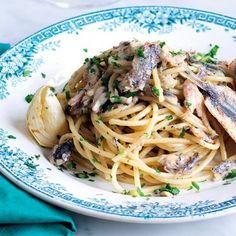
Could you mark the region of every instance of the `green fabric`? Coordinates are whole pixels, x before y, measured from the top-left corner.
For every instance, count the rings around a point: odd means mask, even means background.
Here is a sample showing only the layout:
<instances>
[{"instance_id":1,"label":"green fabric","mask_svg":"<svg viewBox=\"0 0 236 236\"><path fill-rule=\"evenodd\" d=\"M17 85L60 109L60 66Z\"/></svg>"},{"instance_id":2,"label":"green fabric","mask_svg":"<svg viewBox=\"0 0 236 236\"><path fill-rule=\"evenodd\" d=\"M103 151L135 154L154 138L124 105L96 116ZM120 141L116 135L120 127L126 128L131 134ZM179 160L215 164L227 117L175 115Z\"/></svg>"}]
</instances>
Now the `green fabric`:
<instances>
[{"instance_id":1,"label":"green fabric","mask_svg":"<svg viewBox=\"0 0 236 236\"><path fill-rule=\"evenodd\" d=\"M68 211L58 208L38 199L34 197L30 194L22 190L15 185L7 179L0 173L0 236L45 236L66 236L72 235L76 232L76 228L75 223L73 219L70 215ZM0 52L3 51L3 48L6 48L6 44L0 44Z\"/></svg>"}]
</instances>

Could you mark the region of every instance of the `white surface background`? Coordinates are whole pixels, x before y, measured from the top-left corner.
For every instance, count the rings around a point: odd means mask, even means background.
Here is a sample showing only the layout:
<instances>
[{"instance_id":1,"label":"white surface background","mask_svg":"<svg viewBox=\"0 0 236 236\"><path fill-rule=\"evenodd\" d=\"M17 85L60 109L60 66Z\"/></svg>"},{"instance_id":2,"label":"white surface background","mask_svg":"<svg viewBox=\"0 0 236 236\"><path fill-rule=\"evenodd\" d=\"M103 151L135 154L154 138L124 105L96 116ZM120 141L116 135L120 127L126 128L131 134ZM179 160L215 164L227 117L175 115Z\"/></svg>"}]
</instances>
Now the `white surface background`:
<instances>
[{"instance_id":1,"label":"white surface background","mask_svg":"<svg viewBox=\"0 0 236 236\"><path fill-rule=\"evenodd\" d=\"M141 5L166 5L187 7L211 11L231 16L236 17L236 0L176 0L135 0L137 1L129 0L121 0L114 4L105 7L85 8L63 9L45 2L44 0L0 0L0 42L8 42L13 45L27 36L49 25L70 17L96 10L122 6ZM232 236L236 235L236 215L233 215L217 219L210 220L206 220L203 222L198 222L174 224L164 224L152 225L112 222L79 215L73 214L78 226L78 236L85 236L157 236L200 236Z\"/></svg>"}]
</instances>

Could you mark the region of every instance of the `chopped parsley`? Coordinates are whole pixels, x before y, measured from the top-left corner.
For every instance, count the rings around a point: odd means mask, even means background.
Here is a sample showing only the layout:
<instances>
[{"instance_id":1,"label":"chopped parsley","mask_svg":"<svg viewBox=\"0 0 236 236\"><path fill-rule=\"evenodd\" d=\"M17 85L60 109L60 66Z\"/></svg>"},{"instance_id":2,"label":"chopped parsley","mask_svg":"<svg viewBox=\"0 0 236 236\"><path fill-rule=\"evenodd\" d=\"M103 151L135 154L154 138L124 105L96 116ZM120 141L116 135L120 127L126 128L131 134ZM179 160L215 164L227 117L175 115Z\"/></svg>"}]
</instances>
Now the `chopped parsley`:
<instances>
[{"instance_id":1,"label":"chopped parsley","mask_svg":"<svg viewBox=\"0 0 236 236\"><path fill-rule=\"evenodd\" d=\"M138 91L133 91L135 92L127 91L129 92L125 92L124 95L125 97L130 98L128 97L133 97L138 96Z\"/></svg>"},{"instance_id":2,"label":"chopped parsley","mask_svg":"<svg viewBox=\"0 0 236 236\"><path fill-rule=\"evenodd\" d=\"M83 48L83 51L87 53L88 51L88 49L87 48Z\"/></svg>"},{"instance_id":3,"label":"chopped parsley","mask_svg":"<svg viewBox=\"0 0 236 236\"><path fill-rule=\"evenodd\" d=\"M101 110L103 112L104 112L108 111L112 109L113 103L109 100L108 99L105 103L105 104L102 105Z\"/></svg>"},{"instance_id":4,"label":"chopped parsley","mask_svg":"<svg viewBox=\"0 0 236 236\"><path fill-rule=\"evenodd\" d=\"M131 194L130 190L123 190L122 194L127 195L131 195Z\"/></svg>"},{"instance_id":5,"label":"chopped parsley","mask_svg":"<svg viewBox=\"0 0 236 236\"><path fill-rule=\"evenodd\" d=\"M167 116L166 117L167 120L172 120L173 119L173 115L169 115Z\"/></svg>"},{"instance_id":6,"label":"chopped parsley","mask_svg":"<svg viewBox=\"0 0 236 236\"><path fill-rule=\"evenodd\" d=\"M96 181L92 179L88 179L88 181L93 182L94 182Z\"/></svg>"},{"instance_id":7,"label":"chopped parsley","mask_svg":"<svg viewBox=\"0 0 236 236\"><path fill-rule=\"evenodd\" d=\"M104 137L102 135L100 136L99 136L96 138L97 146L100 146L102 141L103 139L104 141Z\"/></svg>"},{"instance_id":8,"label":"chopped parsley","mask_svg":"<svg viewBox=\"0 0 236 236\"><path fill-rule=\"evenodd\" d=\"M179 136L180 138L184 138L186 131L184 127L183 127Z\"/></svg>"},{"instance_id":9,"label":"chopped parsley","mask_svg":"<svg viewBox=\"0 0 236 236\"><path fill-rule=\"evenodd\" d=\"M70 91L65 91L66 98L68 101L71 97Z\"/></svg>"},{"instance_id":10,"label":"chopped parsley","mask_svg":"<svg viewBox=\"0 0 236 236\"><path fill-rule=\"evenodd\" d=\"M152 93L157 96L160 96L160 92L159 89L154 86L152 88Z\"/></svg>"},{"instance_id":11,"label":"chopped parsley","mask_svg":"<svg viewBox=\"0 0 236 236\"><path fill-rule=\"evenodd\" d=\"M161 41L159 44L162 49L165 44L166 44L165 41Z\"/></svg>"},{"instance_id":12,"label":"chopped parsley","mask_svg":"<svg viewBox=\"0 0 236 236\"><path fill-rule=\"evenodd\" d=\"M156 173L160 173L161 171L159 169L155 169Z\"/></svg>"},{"instance_id":13,"label":"chopped parsley","mask_svg":"<svg viewBox=\"0 0 236 236\"><path fill-rule=\"evenodd\" d=\"M229 179L235 178L236 176L236 169L232 169L224 178L224 180Z\"/></svg>"},{"instance_id":14,"label":"chopped parsley","mask_svg":"<svg viewBox=\"0 0 236 236\"><path fill-rule=\"evenodd\" d=\"M26 77L30 76L31 71L29 70L25 70L26 71L23 71L22 75L24 76L22 77Z\"/></svg>"},{"instance_id":15,"label":"chopped parsley","mask_svg":"<svg viewBox=\"0 0 236 236\"><path fill-rule=\"evenodd\" d=\"M54 87L50 87L50 89L54 94L55 92L55 88Z\"/></svg>"},{"instance_id":16,"label":"chopped parsley","mask_svg":"<svg viewBox=\"0 0 236 236\"><path fill-rule=\"evenodd\" d=\"M144 52L143 48L139 47L141 48L136 49L136 53L138 57L144 58L145 56L144 57Z\"/></svg>"},{"instance_id":17,"label":"chopped parsley","mask_svg":"<svg viewBox=\"0 0 236 236\"><path fill-rule=\"evenodd\" d=\"M96 122L97 123L99 124L102 120L102 119L103 118L99 117L95 120Z\"/></svg>"},{"instance_id":18,"label":"chopped parsley","mask_svg":"<svg viewBox=\"0 0 236 236\"><path fill-rule=\"evenodd\" d=\"M113 96L111 97L113 102L114 103L118 103L118 104L122 103L121 98L118 96Z\"/></svg>"},{"instance_id":19,"label":"chopped parsley","mask_svg":"<svg viewBox=\"0 0 236 236\"><path fill-rule=\"evenodd\" d=\"M100 163L95 156L93 156L92 161L94 163Z\"/></svg>"},{"instance_id":20,"label":"chopped parsley","mask_svg":"<svg viewBox=\"0 0 236 236\"><path fill-rule=\"evenodd\" d=\"M188 108L192 106L192 103L187 101L186 101L185 105L187 106L185 107L189 107Z\"/></svg>"},{"instance_id":21,"label":"chopped parsley","mask_svg":"<svg viewBox=\"0 0 236 236\"><path fill-rule=\"evenodd\" d=\"M69 170L76 169L76 163L72 162L69 162L69 164L68 162L66 166Z\"/></svg>"},{"instance_id":22,"label":"chopped parsley","mask_svg":"<svg viewBox=\"0 0 236 236\"><path fill-rule=\"evenodd\" d=\"M199 191L200 190L200 186L198 185L199 184L194 181L191 182L191 183L193 187Z\"/></svg>"},{"instance_id":23,"label":"chopped parsley","mask_svg":"<svg viewBox=\"0 0 236 236\"><path fill-rule=\"evenodd\" d=\"M30 103L32 100L34 96L34 94L29 94L25 97L25 101L28 103Z\"/></svg>"},{"instance_id":24,"label":"chopped parsley","mask_svg":"<svg viewBox=\"0 0 236 236\"><path fill-rule=\"evenodd\" d=\"M173 187L169 184L165 184L167 185L162 185L159 189L160 192L166 191L174 195L178 195L180 191L177 187Z\"/></svg>"},{"instance_id":25,"label":"chopped parsley","mask_svg":"<svg viewBox=\"0 0 236 236\"><path fill-rule=\"evenodd\" d=\"M130 61L132 61L134 57L133 55L129 55L125 57L125 60Z\"/></svg>"},{"instance_id":26,"label":"chopped parsley","mask_svg":"<svg viewBox=\"0 0 236 236\"><path fill-rule=\"evenodd\" d=\"M40 158L40 154L37 154L33 156L36 158L34 159L39 160Z\"/></svg>"},{"instance_id":27,"label":"chopped parsley","mask_svg":"<svg viewBox=\"0 0 236 236\"><path fill-rule=\"evenodd\" d=\"M115 60L119 60L119 56L117 55L115 55L111 57L113 58L111 59Z\"/></svg>"},{"instance_id":28,"label":"chopped parsley","mask_svg":"<svg viewBox=\"0 0 236 236\"><path fill-rule=\"evenodd\" d=\"M75 177L83 179L88 179L89 177L88 172L84 171L83 172L79 172L74 174L75 176Z\"/></svg>"},{"instance_id":29,"label":"chopped parsley","mask_svg":"<svg viewBox=\"0 0 236 236\"><path fill-rule=\"evenodd\" d=\"M8 135L7 138L10 139L16 139L16 137L12 135Z\"/></svg>"},{"instance_id":30,"label":"chopped parsley","mask_svg":"<svg viewBox=\"0 0 236 236\"><path fill-rule=\"evenodd\" d=\"M75 177L83 179L87 179L91 177L94 177L98 174L96 172L92 172L88 173L87 171L81 171L83 172L78 172L74 174Z\"/></svg>"},{"instance_id":31,"label":"chopped parsley","mask_svg":"<svg viewBox=\"0 0 236 236\"><path fill-rule=\"evenodd\" d=\"M95 68L92 68L88 71L91 73L95 73L96 72Z\"/></svg>"},{"instance_id":32,"label":"chopped parsley","mask_svg":"<svg viewBox=\"0 0 236 236\"><path fill-rule=\"evenodd\" d=\"M144 197L145 195L138 186L136 190L136 191L138 195Z\"/></svg>"},{"instance_id":33,"label":"chopped parsley","mask_svg":"<svg viewBox=\"0 0 236 236\"><path fill-rule=\"evenodd\" d=\"M210 50L209 52L205 54L203 53L198 53L193 56L193 59L197 60L203 63L210 63L215 64L216 62L216 55L218 51L219 47L218 45L214 45Z\"/></svg>"},{"instance_id":34,"label":"chopped parsley","mask_svg":"<svg viewBox=\"0 0 236 236\"><path fill-rule=\"evenodd\" d=\"M82 142L85 140L82 136L81 136L79 140Z\"/></svg>"},{"instance_id":35,"label":"chopped parsley","mask_svg":"<svg viewBox=\"0 0 236 236\"><path fill-rule=\"evenodd\" d=\"M114 61L112 61L112 63L115 69L116 68L120 68L121 66L121 65Z\"/></svg>"},{"instance_id":36,"label":"chopped parsley","mask_svg":"<svg viewBox=\"0 0 236 236\"><path fill-rule=\"evenodd\" d=\"M46 74L45 73L41 73L42 78L46 78Z\"/></svg>"},{"instance_id":37,"label":"chopped parsley","mask_svg":"<svg viewBox=\"0 0 236 236\"><path fill-rule=\"evenodd\" d=\"M173 56L175 56L183 54L183 51L181 50L177 51L170 51L170 54Z\"/></svg>"},{"instance_id":38,"label":"chopped parsley","mask_svg":"<svg viewBox=\"0 0 236 236\"><path fill-rule=\"evenodd\" d=\"M102 85L107 87L108 85L108 78L106 76L102 76L101 80L102 84Z\"/></svg>"}]
</instances>

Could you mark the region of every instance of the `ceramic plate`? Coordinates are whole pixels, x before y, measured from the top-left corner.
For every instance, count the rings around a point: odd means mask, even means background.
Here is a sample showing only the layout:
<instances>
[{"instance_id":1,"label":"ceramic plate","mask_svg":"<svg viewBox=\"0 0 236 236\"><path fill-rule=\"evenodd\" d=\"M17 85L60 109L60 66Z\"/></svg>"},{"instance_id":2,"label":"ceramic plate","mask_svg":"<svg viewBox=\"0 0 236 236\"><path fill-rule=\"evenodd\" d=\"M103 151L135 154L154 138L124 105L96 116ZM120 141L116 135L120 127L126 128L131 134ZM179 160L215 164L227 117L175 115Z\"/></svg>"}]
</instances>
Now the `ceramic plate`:
<instances>
[{"instance_id":1,"label":"ceramic plate","mask_svg":"<svg viewBox=\"0 0 236 236\"><path fill-rule=\"evenodd\" d=\"M150 6L146 7L135 7L112 9L79 16L56 24L40 31L22 41L3 55L0 59L0 112L1 116L0 129L0 171L18 185L30 193L51 203L78 213L111 220L131 222L157 223L190 221L204 219L236 212L236 181L226 186L223 182L211 183L200 183L201 191L187 191L173 198L150 197L135 197L113 193L111 184L96 177L91 177L92 180L75 178L68 173L60 171L46 160L47 150L40 148L27 131L25 119L28 106L24 99L26 95L34 93L38 87L46 83L64 83L72 73L76 69L82 64L85 58L90 57L124 40L131 40L135 38L142 40L154 41L159 40L165 41L174 48L193 49L204 52L209 51L210 44L216 44L220 46L218 58L230 60L235 56L236 40L236 19L218 14L191 9L168 7ZM84 52L83 48L88 48L88 52Z\"/></svg>"}]
</instances>

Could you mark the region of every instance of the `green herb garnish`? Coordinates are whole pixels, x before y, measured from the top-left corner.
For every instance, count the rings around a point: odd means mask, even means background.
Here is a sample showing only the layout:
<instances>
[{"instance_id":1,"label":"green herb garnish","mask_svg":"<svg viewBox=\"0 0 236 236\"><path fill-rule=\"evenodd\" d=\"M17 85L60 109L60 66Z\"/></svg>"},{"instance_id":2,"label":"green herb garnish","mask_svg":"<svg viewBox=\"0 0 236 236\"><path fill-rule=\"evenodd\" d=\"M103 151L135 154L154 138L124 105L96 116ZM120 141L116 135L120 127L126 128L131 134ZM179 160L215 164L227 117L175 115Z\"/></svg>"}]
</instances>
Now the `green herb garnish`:
<instances>
[{"instance_id":1,"label":"green herb garnish","mask_svg":"<svg viewBox=\"0 0 236 236\"><path fill-rule=\"evenodd\" d=\"M106 76L102 76L101 80L102 84L102 85L107 87L108 85L108 78Z\"/></svg>"},{"instance_id":2,"label":"green herb garnish","mask_svg":"<svg viewBox=\"0 0 236 236\"><path fill-rule=\"evenodd\" d=\"M92 161L94 163L100 163L95 156L93 156Z\"/></svg>"},{"instance_id":3,"label":"green herb garnish","mask_svg":"<svg viewBox=\"0 0 236 236\"><path fill-rule=\"evenodd\" d=\"M152 88L152 93L157 96L159 97L160 96L160 92L159 89L154 86Z\"/></svg>"},{"instance_id":4,"label":"green herb garnish","mask_svg":"<svg viewBox=\"0 0 236 236\"><path fill-rule=\"evenodd\" d=\"M165 41L161 41L159 44L162 49L165 44L166 44Z\"/></svg>"},{"instance_id":5,"label":"green herb garnish","mask_svg":"<svg viewBox=\"0 0 236 236\"><path fill-rule=\"evenodd\" d=\"M141 196L144 197L145 195L138 186L136 190L136 191L140 197Z\"/></svg>"},{"instance_id":6,"label":"green herb garnish","mask_svg":"<svg viewBox=\"0 0 236 236\"><path fill-rule=\"evenodd\" d=\"M39 165L35 165L32 161L28 160L27 160L24 162L24 166L25 165L33 169L34 169Z\"/></svg>"},{"instance_id":7,"label":"green herb garnish","mask_svg":"<svg viewBox=\"0 0 236 236\"><path fill-rule=\"evenodd\" d=\"M229 179L235 178L236 176L236 169L232 169L224 178L224 180Z\"/></svg>"},{"instance_id":8,"label":"green herb garnish","mask_svg":"<svg viewBox=\"0 0 236 236\"><path fill-rule=\"evenodd\" d=\"M26 71L23 71L22 75L24 76L22 77L26 77L30 76L31 71L29 70L25 70Z\"/></svg>"},{"instance_id":9,"label":"green herb garnish","mask_svg":"<svg viewBox=\"0 0 236 236\"><path fill-rule=\"evenodd\" d=\"M97 123L99 124L102 120L102 119L103 118L99 117L95 120L96 122Z\"/></svg>"},{"instance_id":10,"label":"green herb garnish","mask_svg":"<svg viewBox=\"0 0 236 236\"><path fill-rule=\"evenodd\" d=\"M166 117L167 120L172 120L173 119L173 115L169 115L167 116Z\"/></svg>"},{"instance_id":11,"label":"green herb garnish","mask_svg":"<svg viewBox=\"0 0 236 236\"><path fill-rule=\"evenodd\" d=\"M79 172L74 174L75 176L75 177L83 179L88 179L89 177L88 173L85 171L81 172Z\"/></svg>"},{"instance_id":12,"label":"green herb garnish","mask_svg":"<svg viewBox=\"0 0 236 236\"><path fill-rule=\"evenodd\" d=\"M200 190L200 186L198 185L199 184L194 181L191 182L192 185L195 189Z\"/></svg>"},{"instance_id":13,"label":"green herb garnish","mask_svg":"<svg viewBox=\"0 0 236 236\"><path fill-rule=\"evenodd\" d=\"M50 87L50 90L54 93L55 92L55 88L54 87Z\"/></svg>"},{"instance_id":14,"label":"green herb garnish","mask_svg":"<svg viewBox=\"0 0 236 236\"><path fill-rule=\"evenodd\" d=\"M121 65L114 61L112 61L112 63L115 69L116 68L120 68L121 66Z\"/></svg>"},{"instance_id":15,"label":"green herb garnish","mask_svg":"<svg viewBox=\"0 0 236 236\"><path fill-rule=\"evenodd\" d=\"M125 97L130 98L128 97L133 97L138 96L138 91L133 91L135 92L127 91L129 92L125 92L124 95Z\"/></svg>"},{"instance_id":16,"label":"green herb garnish","mask_svg":"<svg viewBox=\"0 0 236 236\"><path fill-rule=\"evenodd\" d=\"M87 53L88 51L88 49L87 48L83 48L83 51Z\"/></svg>"},{"instance_id":17,"label":"green herb garnish","mask_svg":"<svg viewBox=\"0 0 236 236\"><path fill-rule=\"evenodd\" d=\"M136 49L136 53L138 57L144 58L145 57L143 48L139 47L141 48Z\"/></svg>"},{"instance_id":18,"label":"green herb garnish","mask_svg":"<svg viewBox=\"0 0 236 236\"><path fill-rule=\"evenodd\" d=\"M125 57L125 60L130 61L132 61L134 57L133 55L129 55Z\"/></svg>"},{"instance_id":19,"label":"green herb garnish","mask_svg":"<svg viewBox=\"0 0 236 236\"><path fill-rule=\"evenodd\" d=\"M181 132L179 136L180 138L184 138L186 132L185 128L182 128Z\"/></svg>"},{"instance_id":20,"label":"green herb garnish","mask_svg":"<svg viewBox=\"0 0 236 236\"><path fill-rule=\"evenodd\" d=\"M188 107L188 108L192 106L192 103L187 101L185 103L186 107Z\"/></svg>"},{"instance_id":21,"label":"green herb garnish","mask_svg":"<svg viewBox=\"0 0 236 236\"><path fill-rule=\"evenodd\" d=\"M71 97L70 91L65 91L66 98L68 101Z\"/></svg>"},{"instance_id":22,"label":"green herb garnish","mask_svg":"<svg viewBox=\"0 0 236 236\"><path fill-rule=\"evenodd\" d=\"M33 156L36 158L34 159L39 160L40 158L40 154L37 154Z\"/></svg>"},{"instance_id":23,"label":"green herb garnish","mask_svg":"<svg viewBox=\"0 0 236 236\"><path fill-rule=\"evenodd\" d=\"M161 171L159 169L155 169L156 173L160 173Z\"/></svg>"},{"instance_id":24,"label":"green herb garnish","mask_svg":"<svg viewBox=\"0 0 236 236\"><path fill-rule=\"evenodd\" d=\"M34 94L29 94L25 97L25 101L28 103L30 103L32 100L34 96Z\"/></svg>"},{"instance_id":25,"label":"green herb garnish","mask_svg":"<svg viewBox=\"0 0 236 236\"><path fill-rule=\"evenodd\" d=\"M114 103L116 103L120 104L122 102L120 97L118 96L114 96L110 97L112 98Z\"/></svg>"},{"instance_id":26,"label":"green herb garnish","mask_svg":"<svg viewBox=\"0 0 236 236\"><path fill-rule=\"evenodd\" d=\"M162 185L159 189L160 192L166 191L174 195L175 195L179 194L180 190L176 187L173 187L169 184L165 185Z\"/></svg>"},{"instance_id":27,"label":"green herb garnish","mask_svg":"<svg viewBox=\"0 0 236 236\"><path fill-rule=\"evenodd\" d=\"M68 162L66 166L69 170L76 169L76 163L72 162L69 162L69 164Z\"/></svg>"},{"instance_id":28,"label":"green herb garnish","mask_svg":"<svg viewBox=\"0 0 236 236\"><path fill-rule=\"evenodd\" d=\"M174 51L170 51L171 55L174 56L180 55L184 53L182 50L177 51L176 52Z\"/></svg>"}]
</instances>

